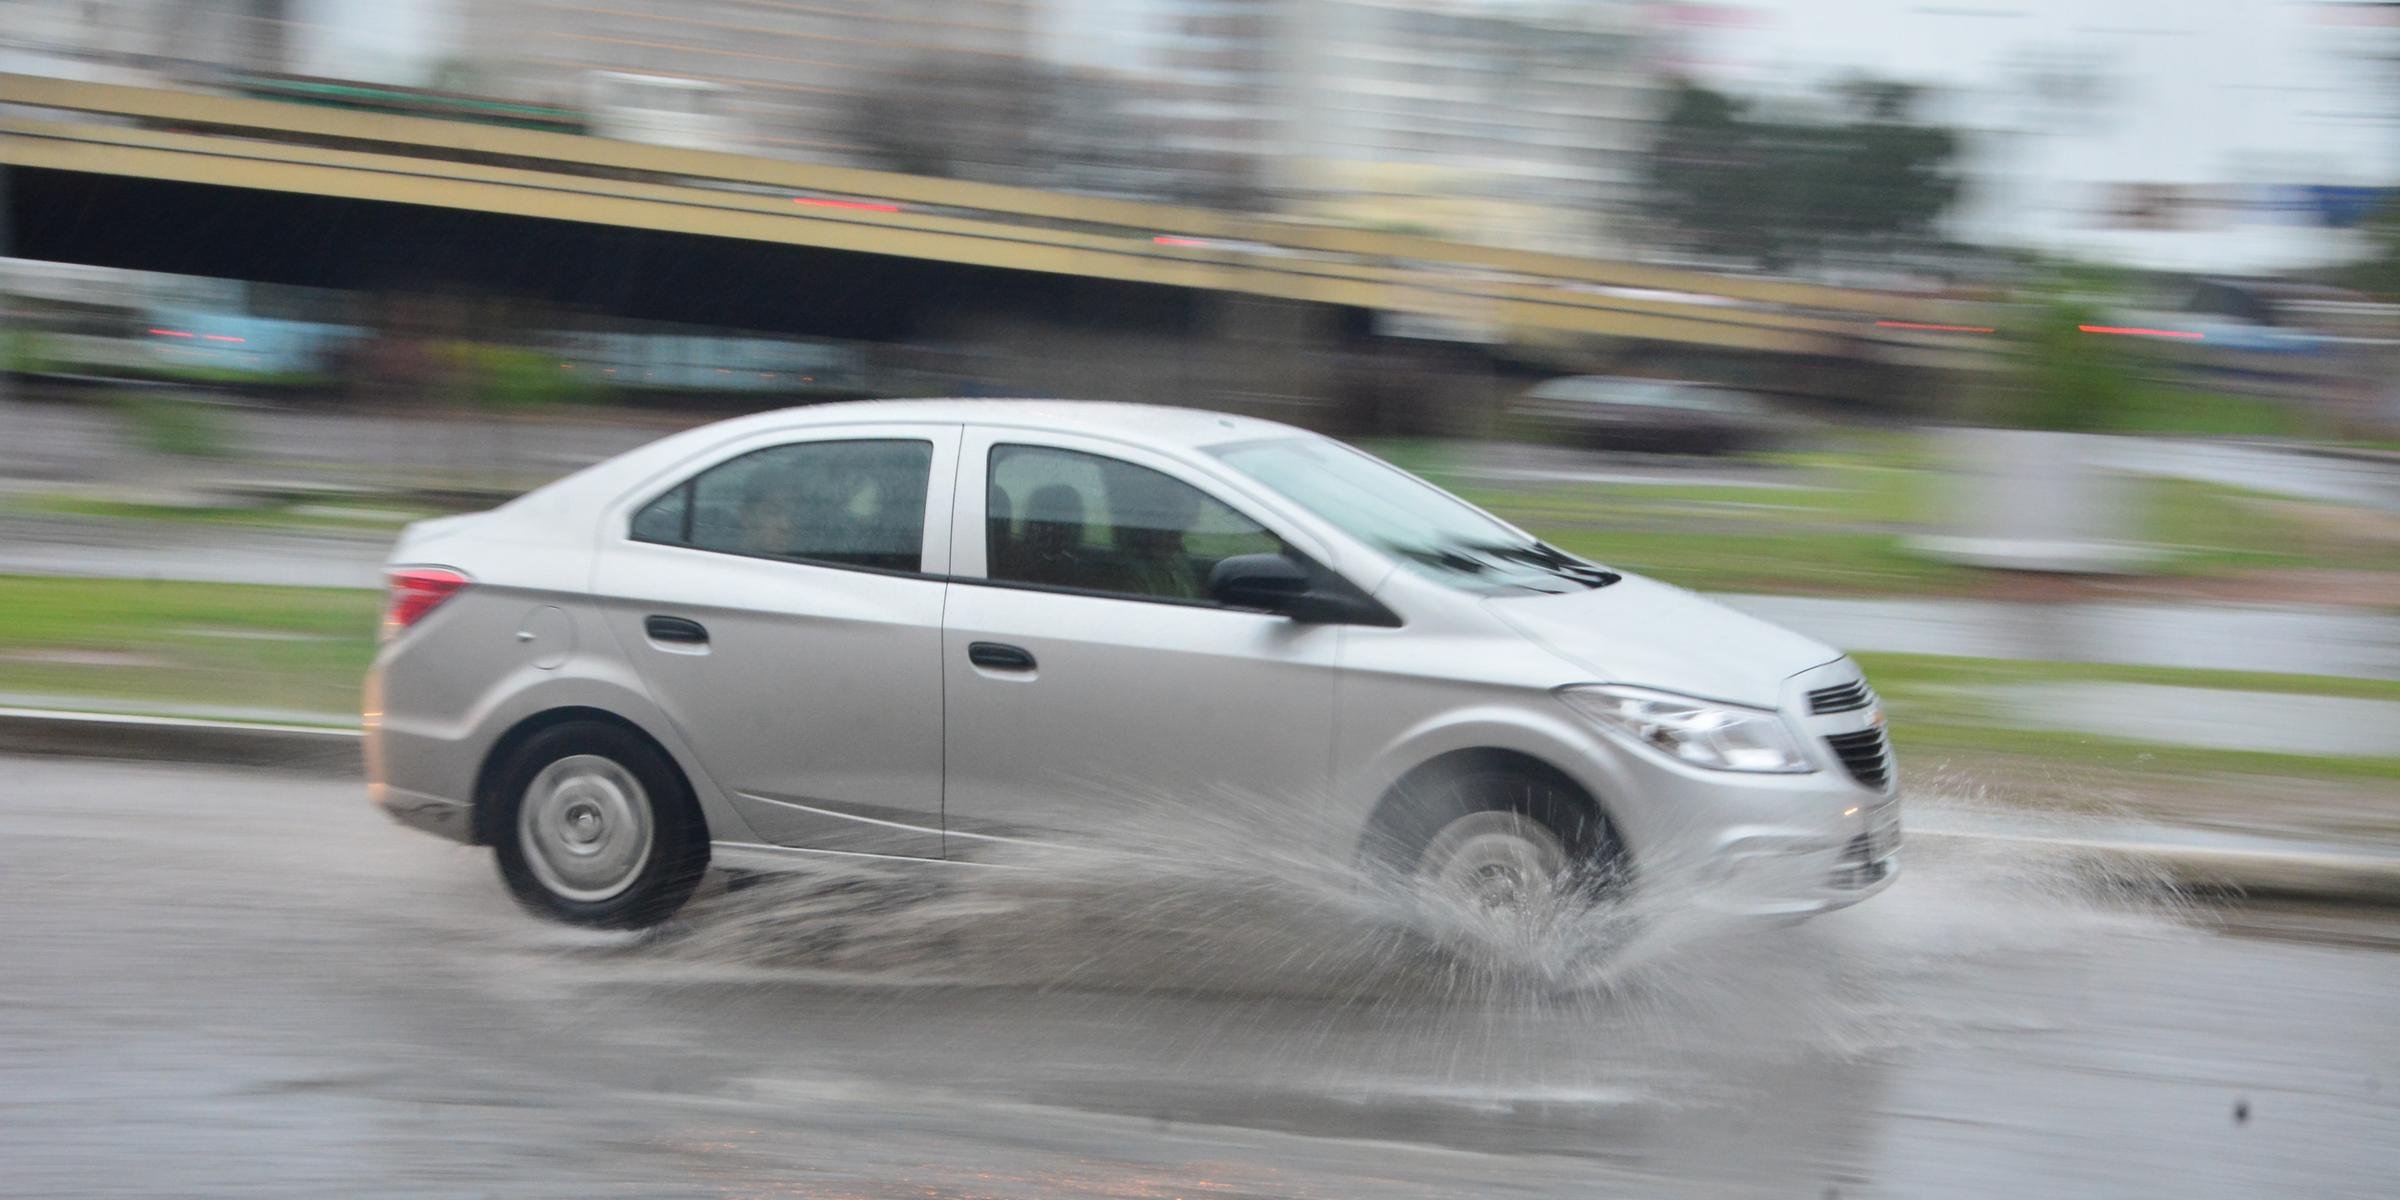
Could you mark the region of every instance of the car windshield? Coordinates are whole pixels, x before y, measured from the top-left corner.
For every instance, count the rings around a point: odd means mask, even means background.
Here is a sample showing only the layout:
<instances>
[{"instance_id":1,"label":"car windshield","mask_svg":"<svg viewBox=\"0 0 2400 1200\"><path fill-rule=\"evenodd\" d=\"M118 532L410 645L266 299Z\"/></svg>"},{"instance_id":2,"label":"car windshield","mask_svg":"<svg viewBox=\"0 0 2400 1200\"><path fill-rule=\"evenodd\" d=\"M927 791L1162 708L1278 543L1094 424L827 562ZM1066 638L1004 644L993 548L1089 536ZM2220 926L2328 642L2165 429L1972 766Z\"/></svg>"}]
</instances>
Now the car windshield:
<instances>
[{"instance_id":1,"label":"car windshield","mask_svg":"<svg viewBox=\"0 0 2400 1200\"><path fill-rule=\"evenodd\" d=\"M1215 446L1210 452L1233 468L1425 575L1466 590L1561 592L1606 586L1619 576L1524 535L1461 500L1371 456L1320 438L1284 438Z\"/></svg>"}]
</instances>

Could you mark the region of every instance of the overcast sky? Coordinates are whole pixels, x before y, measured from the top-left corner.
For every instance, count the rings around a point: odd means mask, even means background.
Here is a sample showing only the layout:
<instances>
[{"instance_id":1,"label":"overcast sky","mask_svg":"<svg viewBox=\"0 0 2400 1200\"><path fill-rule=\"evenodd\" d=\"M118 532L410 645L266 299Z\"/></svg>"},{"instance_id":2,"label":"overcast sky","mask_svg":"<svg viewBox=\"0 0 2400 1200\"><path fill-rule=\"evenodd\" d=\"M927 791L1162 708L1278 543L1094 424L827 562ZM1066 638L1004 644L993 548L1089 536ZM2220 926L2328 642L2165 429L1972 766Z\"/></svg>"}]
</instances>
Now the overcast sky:
<instances>
[{"instance_id":1,"label":"overcast sky","mask_svg":"<svg viewBox=\"0 0 2400 1200\"><path fill-rule=\"evenodd\" d=\"M2106 249L2114 256L2235 269L2319 258L2340 249L2310 230L2236 227L2220 237L2134 236L2084 229L2094 183L2388 184L2394 181L2400 133L2391 120L2395 96L2353 52L2382 33L2336 22L2339 7L2310 0L1735 0L1746 18L1714 24L1695 41L1695 67L1714 81L1746 91L1790 94L1854 70L1939 85L1952 97L1939 116L1970 127L2023 130L1979 166L2001 184L1984 190L1966 232L2001 232L2011 240ZM2040 107L2027 95L2021 63L2042 56L2090 62L2100 93L2088 103Z\"/></svg>"},{"instance_id":2,"label":"overcast sky","mask_svg":"<svg viewBox=\"0 0 2400 1200\"><path fill-rule=\"evenodd\" d=\"M2361 44L2362 30L2329 21L2336 8L2303 0L1742 0L1754 19L1707 36L1703 58L1726 79L1761 88L1785 88L1850 69L1937 83L1967 93L1956 116L1970 123L2017 124L2027 115L2009 66L2034 52L2066 53L2093 61L2113 93L2070 122L2084 164L2130 179L2201 182L2280 177L2299 182L2385 183L2396 133L2376 110L2393 98L2368 86L2373 76L2341 51Z\"/></svg>"},{"instance_id":3,"label":"overcast sky","mask_svg":"<svg viewBox=\"0 0 2400 1200\"><path fill-rule=\"evenodd\" d=\"M292 6L295 23L294 49L300 73L402 84L421 84L439 58L451 52L450 5L463 0L300 0ZM522 0L480 0L485 3L518 3Z\"/></svg>"}]
</instances>

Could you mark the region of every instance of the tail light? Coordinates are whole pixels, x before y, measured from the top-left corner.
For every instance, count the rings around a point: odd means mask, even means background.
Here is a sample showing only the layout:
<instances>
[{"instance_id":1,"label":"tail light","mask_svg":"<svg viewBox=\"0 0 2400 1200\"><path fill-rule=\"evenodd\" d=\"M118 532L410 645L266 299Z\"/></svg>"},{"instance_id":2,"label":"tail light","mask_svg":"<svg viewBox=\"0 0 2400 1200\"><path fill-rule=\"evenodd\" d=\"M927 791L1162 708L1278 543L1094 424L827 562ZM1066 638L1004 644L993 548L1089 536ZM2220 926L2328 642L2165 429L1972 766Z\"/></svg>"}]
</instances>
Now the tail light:
<instances>
[{"instance_id":1,"label":"tail light","mask_svg":"<svg viewBox=\"0 0 2400 1200\"><path fill-rule=\"evenodd\" d=\"M469 578L461 572L440 567L406 567L388 570L389 593L382 633L388 639L407 629L469 584Z\"/></svg>"}]
</instances>

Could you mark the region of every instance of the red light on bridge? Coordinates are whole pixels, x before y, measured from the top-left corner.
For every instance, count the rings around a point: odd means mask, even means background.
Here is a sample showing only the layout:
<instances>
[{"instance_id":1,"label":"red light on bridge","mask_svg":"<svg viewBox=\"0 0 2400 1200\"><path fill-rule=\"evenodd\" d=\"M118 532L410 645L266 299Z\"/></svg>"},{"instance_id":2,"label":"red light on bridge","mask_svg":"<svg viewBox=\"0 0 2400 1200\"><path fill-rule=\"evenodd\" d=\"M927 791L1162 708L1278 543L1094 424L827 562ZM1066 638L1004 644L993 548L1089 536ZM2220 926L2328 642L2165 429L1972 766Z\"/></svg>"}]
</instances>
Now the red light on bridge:
<instances>
[{"instance_id":1,"label":"red light on bridge","mask_svg":"<svg viewBox=\"0 0 2400 1200\"><path fill-rule=\"evenodd\" d=\"M196 337L194 333L187 331L157 328L151 328L147 332L154 336L190 339Z\"/></svg>"},{"instance_id":2,"label":"red light on bridge","mask_svg":"<svg viewBox=\"0 0 2400 1200\"><path fill-rule=\"evenodd\" d=\"M867 211L887 213L896 213L903 210L896 204L809 197L794 197L793 203L800 205L858 211Z\"/></svg>"},{"instance_id":3,"label":"red light on bridge","mask_svg":"<svg viewBox=\"0 0 2400 1200\"><path fill-rule=\"evenodd\" d=\"M1159 235L1152 238L1154 244L1173 246L1196 247L1205 247L1210 244L1206 239L1168 235Z\"/></svg>"},{"instance_id":4,"label":"red light on bridge","mask_svg":"<svg viewBox=\"0 0 2400 1200\"><path fill-rule=\"evenodd\" d=\"M1874 323L1879 327L1906 330L1989 334L1997 332L1995 327L1888 320L1879 320Z\"/></svg>"},{"instance_id":5,"label":"red light on bridge","mask_svg":"<svg viewBox=\"0 0 2400 1200\"><path fill-rule=\"evenodd\" d=\"M2114 327L2087 324L2077 326L2081 332L2108 335L2153 337L2177 339L2200 340L2206 335L2197 331L2168 330L2139 327Z\"/></svg>"},{"instance_id":6,"label":"red light on bridge","mask_svg":"<svg viewBox=\"0 0 2400 1200\"><path fill-rule=\"evenodd\" d=\"M216 334L205 334L202 339L214 342L241 344L245 343L246 339L240 336Z\"/></svg>"}]
</instances>

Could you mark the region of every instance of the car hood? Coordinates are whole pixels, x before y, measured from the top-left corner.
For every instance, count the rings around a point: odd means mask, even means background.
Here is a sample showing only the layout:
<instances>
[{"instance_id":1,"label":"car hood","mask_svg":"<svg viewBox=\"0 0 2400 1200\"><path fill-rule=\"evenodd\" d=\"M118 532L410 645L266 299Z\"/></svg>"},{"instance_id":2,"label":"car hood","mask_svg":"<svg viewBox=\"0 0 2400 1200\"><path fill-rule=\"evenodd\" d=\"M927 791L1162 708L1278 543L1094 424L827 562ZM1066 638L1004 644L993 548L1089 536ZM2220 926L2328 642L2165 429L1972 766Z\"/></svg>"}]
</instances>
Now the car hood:
<instances>
[{"instance_id":1,"label":"car hood","mask_svg":"<svg viewBox=\"0 0 2400 1200\"><path fill-rule=\"evenodd\" d=\"M1839 658L1840 652L1820 642L1658 581L1628 574L1610 586L1562 594L1499 598L1486 602L1503 621L1554 652L1593 673L1592 680L1644 686L1764 708L1778 706L1783 682L1795 674Z\"/></svg>"}]
</instances>

